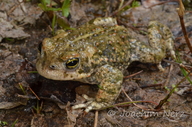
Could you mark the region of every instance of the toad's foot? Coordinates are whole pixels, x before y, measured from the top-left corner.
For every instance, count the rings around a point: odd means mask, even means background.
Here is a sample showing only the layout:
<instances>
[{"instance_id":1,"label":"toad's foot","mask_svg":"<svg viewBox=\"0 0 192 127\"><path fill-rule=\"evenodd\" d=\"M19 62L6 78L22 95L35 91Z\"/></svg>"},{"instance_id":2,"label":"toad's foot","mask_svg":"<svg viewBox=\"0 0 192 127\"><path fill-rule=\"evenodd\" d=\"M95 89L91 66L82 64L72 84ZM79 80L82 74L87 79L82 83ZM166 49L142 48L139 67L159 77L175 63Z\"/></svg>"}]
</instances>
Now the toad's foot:
<instances>
[{"instance_id":1,"label":"toad's foot","mask_svg":"<svg viewBox=\"0 0 192 127\"><path fill-rule=\"evenodd\" d=\"M87 113L92 110L99 110L107 107L111 105L111 104L104 102L96 102L94 98L90 98L86 95L83 95L83 96L87 101L88 102L84 104L80 104L73 106L72 105L72 109L78 109L85 108L85 112Z\"/></svg>"}]
</instances>

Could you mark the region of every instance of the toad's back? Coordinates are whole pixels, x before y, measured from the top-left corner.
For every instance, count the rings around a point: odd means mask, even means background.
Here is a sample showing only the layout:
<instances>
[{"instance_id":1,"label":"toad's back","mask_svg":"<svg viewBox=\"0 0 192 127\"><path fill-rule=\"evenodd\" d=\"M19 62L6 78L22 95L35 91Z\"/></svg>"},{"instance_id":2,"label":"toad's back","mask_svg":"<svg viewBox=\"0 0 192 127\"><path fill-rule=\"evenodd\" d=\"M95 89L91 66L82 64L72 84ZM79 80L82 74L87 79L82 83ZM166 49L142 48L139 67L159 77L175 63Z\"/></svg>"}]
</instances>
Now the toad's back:
<instances>
[{"instance_id":1,"label":"toad's back","mask_svg":"<svg viewBox=\"0 0 192 127\"><path fill-rule=\"evenodd\" d=\"M81 57L86 56L87 58L87 55L83 55L86 54L92 54L94 55L88 55L89 59L93 59L91 61L97 64L102 64L102 65L107 63L111 65L117 66L128 65L130 50L130 46L128 40L128 36L129 34L127 29L121 26L114 24L115 23L113 22L117 20L112 21L111 22L107 21L108 24L104 24L104 25L97 24L97 20L105 22L105 20L103 19L98 19L93 22L94 23L84 25L74 30L69 31L65 37L59 38L57 39L59 40L60 38L63 42L62 43L59 41L55 41L59 46L58 45L57 51L65 51L62 53L73 52L77 52L81 54ZM83 60L86 58L80 58ZM93 52L94 49L94 53Z\"/></svg>"}]
</instances>

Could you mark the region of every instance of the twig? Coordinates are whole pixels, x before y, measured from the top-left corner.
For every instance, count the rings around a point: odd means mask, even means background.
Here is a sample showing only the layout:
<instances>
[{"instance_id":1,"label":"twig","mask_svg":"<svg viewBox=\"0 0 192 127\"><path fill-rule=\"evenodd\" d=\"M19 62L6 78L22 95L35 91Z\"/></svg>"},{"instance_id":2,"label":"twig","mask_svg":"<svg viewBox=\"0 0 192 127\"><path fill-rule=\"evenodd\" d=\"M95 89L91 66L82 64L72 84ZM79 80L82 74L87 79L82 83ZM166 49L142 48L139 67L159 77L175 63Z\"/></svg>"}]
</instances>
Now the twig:
<instances>
[{"instance_id":1,"label":"twig","mask_svg":"<svg viewBox=\"0 0 192 127\"><path fill-rule=\"evenodd\" d=\"M131 4L134 0L130 0L126 3L125 4L125 5L120 8L116 11L115 11L109 16L113 16L114 15L123 9L127 6Z\"/></svg>"},{"instance_id":2,"label":"twig","mask_svg":"<svg viewBox=\"0 0 192 127\"><path fill-rule=\"evenodd\" d=\"M181 64L183 63L179 63L171 61L164 59L162 60L168 63L174 64L175 65L179 65L177 66L182 67L187 70L186 68L188 68L192 69L192 66Z\"/></svg>"},{"instance_id":3,"label":"twig","mask_svg":"<svg viewBox=\"0 0 192 127\"><path fill-rule=\"evenodd\" d=\"M140 88L145 89L143 88L155 87L162 86L161 82L160 84L153 84L145 85L141 85Z\"/></svg>"},{"instance_id":4,"label":"twig","mask_svg":"<svg viewBox=\"0 0 192 127\"><path fill-rule=\"evenodd\" d=\"M30 96L24 95L16 94L17 97L27 99L38 99L34 96Z\"/></svg>"},{"instance_id":5,"label":"twig","mask_svg":"<svg viewBox=\"0 0 192 127\"><path fill-rule=\"evenodd\" d=\"M120 10L124 2L124 0L121 0L118 10Z\"/></svg>"},{"instance_id":6,"label":"twig","mask_svg":"<svg viewBox=\"0 0 192 127\"><path fill-rule=\"evenodd\" d=\"M40 99L33 90L29 87L29 90L35 95L38 100L40 100Z\"/></svg>"},{"instance_id":7,"label":"twig","mask_svg":"<svg viewBox=\"0 0 192 127\"><path fill-rule=\"evenodd\" d=\"M178 2L178 0L170 0L168 1L160 2L156 4L153 4L150 6L146 8L151 8L155 6L160 5L171 2Z\"/></svg>"},{"instance_id":8,"label":"twig","mask_svg":"<svg viewBox=\"0 0 192 127\"><path fill-rule=\"evenodd\" d=\"M179 4L180 6L181 7L177 8L177 11L179 16L180 22L182 29L185 39L186 42L188 46L191 53L192 53L192 47L190 42L188 36L185 26L185 24L183 18L185 9L181 0L179 0Z\"/></svg>"},{"instance_id":9,"label":"twig","mask_svg":"<svg viewBox=\"0 0 192 127\"><path fill-rule=\"evenodd\" d=\"M125 76L124 79L132 77L143 72L143 70L140 71L131 75Z\"/></svg>"},{"instance_id":10,"label":"twig","mask_svg":"<svg viewBox=\"0 0 192 127\"><path fill-rule=\"evenodd\" d=\"M94 123L94 127L97 127L98 121L98 111L95 111L95 118Z\"/></svg>"},{"instance_id":11,"label":"twig","mask_svg":"<svg viewBox=\"0 0 192 127\"><path fill-rule=\"evenodd\" d=\"M19 5L20 7L20 2L19 4L13 5L9 10L7 13L8 17Z\"/></svg>"},{"instance_id":12,"label":"twig","mask_svg":"<svg viewBox=\"0 0 192 127\"><path fill-rule=\"evenodd\" d=\"M171 64L170 67L168 75L166 80L165 83L163 83L162 87L167 86L168 82L169 83L171 75L171 72L173 68L173 64Z\"/></svg>"},{"instance_id":13,"label":"twig","mask_svg":"<svg viewBox=\"0 0 192 127\"><path fill-rule=\"evenodd\" d=\"M145 106L136 105L138 104L134 103L132 104L141 109L147 110L148 109L143 107ZM133 102L133 101L128 95L122 87L122 90L123 92L130 101Z\"/></svg>"},{"instance_id":14,"label":"twig","mask_svg":"<svg viewBox=\"0 0 192 127\"><path fill-rule=\"evenodd\" d=\"M22 0L18 0L18 1L20 4L21 9L24 13L25 15L27 13L26 6L25 8L24 1Z\"/></svg>"}]
</instances>

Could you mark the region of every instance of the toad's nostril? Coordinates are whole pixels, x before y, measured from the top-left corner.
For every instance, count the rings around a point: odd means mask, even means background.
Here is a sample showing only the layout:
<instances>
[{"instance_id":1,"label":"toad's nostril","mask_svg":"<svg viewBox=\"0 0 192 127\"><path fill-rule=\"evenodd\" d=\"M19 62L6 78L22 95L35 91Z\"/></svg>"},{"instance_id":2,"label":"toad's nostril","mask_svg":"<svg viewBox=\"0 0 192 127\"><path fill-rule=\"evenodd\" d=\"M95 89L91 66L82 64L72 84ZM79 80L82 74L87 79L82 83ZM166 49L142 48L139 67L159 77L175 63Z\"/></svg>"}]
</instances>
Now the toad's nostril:
<instances>
[{"instance_id":1,"label":"toad's nostril","mask_svg":"<svg viewBox=\"0 0 192 127\"><path fill-rule=\"evenodd\" d=\"M52 69L56 69L56 65L50 65L49 67Z\"/></svg>"}]
</instances>

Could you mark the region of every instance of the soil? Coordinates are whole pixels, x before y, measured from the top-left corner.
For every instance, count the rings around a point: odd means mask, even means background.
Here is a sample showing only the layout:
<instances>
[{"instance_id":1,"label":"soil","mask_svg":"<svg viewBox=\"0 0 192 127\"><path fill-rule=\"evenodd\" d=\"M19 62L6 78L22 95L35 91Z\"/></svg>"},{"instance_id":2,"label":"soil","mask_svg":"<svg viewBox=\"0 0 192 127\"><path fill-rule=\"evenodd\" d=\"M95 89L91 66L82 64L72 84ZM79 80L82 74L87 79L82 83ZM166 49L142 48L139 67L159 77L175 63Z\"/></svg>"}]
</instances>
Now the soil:
<instances>
[{"instance_id":1,"label":"soil","mask_svg":"<svg viewBox=\"0 0 192 127\"><path fill-rule=\"evenodd\" d=\"M109 127L113 126L118 127L161 127L165 126L174 127L188 127L192 126L192 77L191 73L192 69L192 55L186 43L183 35L177 10L179 6L177 2L169 2L161 0L148 0L138 1L139 6L133 7L129 1L125 0L123 4L127 6L121 9L119 1L109 0L104 1L102 0L95 1L73 0L70 5L69 14L67 18L63 16L59 12L43 11L38 0L25 1L21 0L19 2L16 0L1 0L0 5L0 127L71 127L75 126L82 127L90 127L94 126L101 127ZM86 114L81 110L71 110L71 106L77 103L82 103L86 100L82 97L82 93L94 98L98 89L96 85L92 85L71 81L55 81L43 78L37 72L35 66L38 51L38 47L44 38L53 36L53 31L62 28L75 28L89 21L98 17L108 17L106 16L115 17L120 25L133 29L138 34L144 35L148 22L152 20L156 20L168 26L171 30L175 38L175 50L180 61L175 61L167 57L162 63L165 71L161 72L157 69L156 65L136 62L132 63L126 71L121 93L115 103L120 105L99 111L92 111ZM184 20L188 35L189 40L192 40L192 11L185 11ZM164 106L156 106L171 93L172 88L177 85L178 86L163 105ZM53 29L52 22L53 14L56 14L57 21ZM58 8L63 5L57 0L57 4L51 5ZM128 103L131 101L139 101L139 103ZM188 73L190 73L186 79L185 76ZM182 66L177 63L182 62ZM123 105L119 103L126 103ZM190 8L191 6L185 6Z\"/></svg>"}]
</instances>

